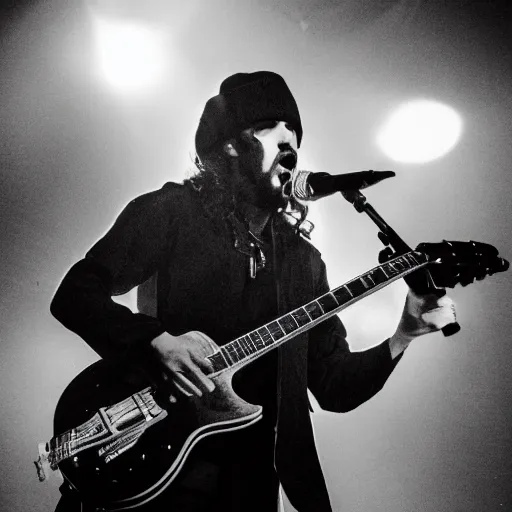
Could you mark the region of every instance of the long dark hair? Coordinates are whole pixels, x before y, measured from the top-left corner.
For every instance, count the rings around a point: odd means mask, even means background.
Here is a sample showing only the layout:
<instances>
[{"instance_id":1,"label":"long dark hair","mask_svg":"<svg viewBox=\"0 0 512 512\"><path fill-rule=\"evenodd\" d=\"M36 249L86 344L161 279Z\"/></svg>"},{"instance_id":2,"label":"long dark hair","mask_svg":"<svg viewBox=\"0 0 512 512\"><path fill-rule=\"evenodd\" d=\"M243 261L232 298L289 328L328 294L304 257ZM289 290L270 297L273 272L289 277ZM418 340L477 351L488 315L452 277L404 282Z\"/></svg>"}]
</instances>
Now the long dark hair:
<instances>
[{"instance_id":1,"label":"long dark hair","mask_svg":"<svg viewBox=\"0 0 512 512\"><path fill-rule=\"evenodd\" d=\"M184 184L191 187L197 194L205 211L217 228L224 228L235 211L236 207L236 201L234 185L229 177L230 173L229 162L221 148L215 148L202 162L197 155L194 162L196 171L194 175L184 181Z\"/></svg>"}]
</instances>

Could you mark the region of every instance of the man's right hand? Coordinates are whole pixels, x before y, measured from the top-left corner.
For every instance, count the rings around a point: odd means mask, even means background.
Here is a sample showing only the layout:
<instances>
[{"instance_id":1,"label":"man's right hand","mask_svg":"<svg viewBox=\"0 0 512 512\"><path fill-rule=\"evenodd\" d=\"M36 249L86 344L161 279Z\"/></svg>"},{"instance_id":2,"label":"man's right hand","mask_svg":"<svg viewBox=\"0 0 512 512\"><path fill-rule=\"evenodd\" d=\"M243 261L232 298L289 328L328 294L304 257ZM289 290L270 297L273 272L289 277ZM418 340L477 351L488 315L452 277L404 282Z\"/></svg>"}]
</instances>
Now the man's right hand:
<instances>
[{"instance_id":1,"label":"man's right hand","mask_svg":"<svg viewBox=\"0 0 512 512\"><path fill-rule=\"evenodd\" d=\"M177 336L173 336L166 332L151 341L152 355L156 358L159 368L154 368L151 373L160 380L170 393L170 401L174 403L181 394L187 397L195 395L201 397L203 393L207 393L213 391L215 387L214 382L206 375L213 372L213 367L206 357L210 355L216 350L217 346L208 336L198 331L193 331Z\"/></svg>"}]
</instances>

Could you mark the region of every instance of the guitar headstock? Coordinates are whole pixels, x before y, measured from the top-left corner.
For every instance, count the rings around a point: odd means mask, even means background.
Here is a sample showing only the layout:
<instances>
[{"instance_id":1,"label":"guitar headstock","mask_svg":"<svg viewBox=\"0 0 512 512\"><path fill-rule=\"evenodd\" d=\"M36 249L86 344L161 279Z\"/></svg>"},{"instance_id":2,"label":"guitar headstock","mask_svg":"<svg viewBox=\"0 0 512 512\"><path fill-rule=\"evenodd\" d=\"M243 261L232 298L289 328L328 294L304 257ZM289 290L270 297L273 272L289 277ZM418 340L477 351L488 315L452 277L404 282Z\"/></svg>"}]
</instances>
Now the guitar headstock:
<instances>
[{"instance_id":1,"label":"guitar headstock","mask_svg":"<svg viewBox=\"0 0 512 512\"><path fill-rule=\"evenodd\" d=\"M436 286L443 288L453 288L457 283L466 286L475 280L481 280L494 273L506 271L509 267L509 262L499 256L498 250L493 245L474 241L464 242L444 240L440 243L422 243L417 246L416 250L426 255L431 263L428 267Z\"/></svg>"}]
</instances>

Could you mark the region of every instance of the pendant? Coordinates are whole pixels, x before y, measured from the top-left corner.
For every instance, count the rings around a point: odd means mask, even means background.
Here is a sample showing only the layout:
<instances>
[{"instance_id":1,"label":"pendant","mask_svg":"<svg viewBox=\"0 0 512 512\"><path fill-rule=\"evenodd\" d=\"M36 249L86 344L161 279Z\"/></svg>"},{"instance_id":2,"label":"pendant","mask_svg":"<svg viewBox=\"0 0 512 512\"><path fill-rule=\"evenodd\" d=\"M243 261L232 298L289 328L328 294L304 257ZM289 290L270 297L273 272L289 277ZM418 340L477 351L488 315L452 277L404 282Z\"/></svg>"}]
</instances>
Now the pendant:
<instances>
[{"instance_id":1,"label":"pendant","mask_svg":"<svg viewBox=\"0 0 512 512\"><path fill-rule=\"evenodd\" d=\"M249 270L250 276L252 279L256 278L257 270L257 265L255 255L255 244L251 242L250 246L251 248L251 252L249 260Z\"/></svg>"}]
</instances>

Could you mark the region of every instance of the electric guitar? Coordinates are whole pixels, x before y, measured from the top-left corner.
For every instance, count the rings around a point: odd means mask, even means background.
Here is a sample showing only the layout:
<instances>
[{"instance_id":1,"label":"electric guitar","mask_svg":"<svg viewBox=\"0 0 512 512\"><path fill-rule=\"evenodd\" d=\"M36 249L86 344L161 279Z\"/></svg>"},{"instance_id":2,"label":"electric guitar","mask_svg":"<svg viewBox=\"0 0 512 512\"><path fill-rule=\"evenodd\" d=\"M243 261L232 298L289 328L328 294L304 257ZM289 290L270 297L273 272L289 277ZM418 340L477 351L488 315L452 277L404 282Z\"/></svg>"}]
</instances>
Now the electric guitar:
<instances>
[{"instance_id":1,"label":"electric guitar","mask_svg":"<svg viewBox=\"0 0 512 512\"><path fill-rule=\"evenodd\" d=\"M226 433L249 427L262 418L262 407L242 400L232 389L232 376L241 368L299 334L306 331L364 297L421 268L428 267L439 287L463 286L497 272L506 271L509 265L492 245L475 242L445 242L437 244L420 244L416 250L400 255L304 305L224 345L207 357L215 370L209 376L216 385L213 392L162 406L156 398L156 391L135 374L101 360L81 372L64 391L57 405L54 421L55 435L50 442L40 444L40 456L36 464L40 480L45 480L44 465L60 470L66 481L84 497L105 510L120 510L136 508L152 500L172 484L196 445L209 436ZM445 276L439 284L439 275Z\"/></svg>"}]
</instances>

